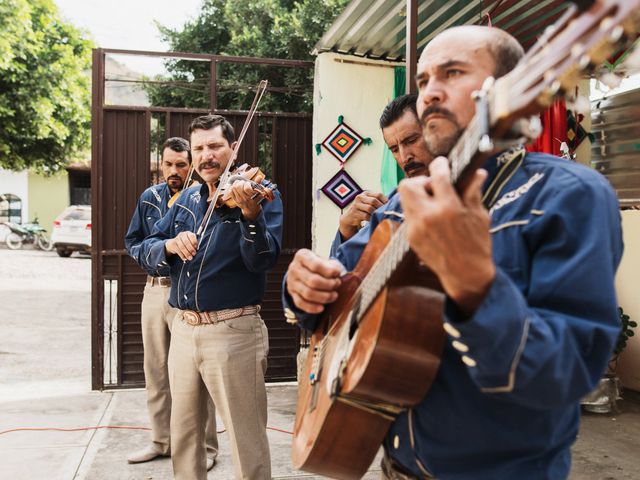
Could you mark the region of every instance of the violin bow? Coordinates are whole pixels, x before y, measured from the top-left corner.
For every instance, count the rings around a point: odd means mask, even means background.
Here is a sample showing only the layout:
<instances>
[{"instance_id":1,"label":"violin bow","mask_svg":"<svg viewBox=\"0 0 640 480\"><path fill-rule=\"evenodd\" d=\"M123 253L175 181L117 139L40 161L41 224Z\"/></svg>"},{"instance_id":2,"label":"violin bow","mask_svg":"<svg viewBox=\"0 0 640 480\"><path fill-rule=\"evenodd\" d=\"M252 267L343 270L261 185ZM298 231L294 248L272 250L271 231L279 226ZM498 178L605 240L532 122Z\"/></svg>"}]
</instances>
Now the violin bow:
<instances>
[{"instance_id":1,"label":"violin bow","mask_svg":"<svg viewBox=\"0 0 640 480\"><path fill-rule=\"evenodd\" d=\"M227 183L229 175L230 169L237 157L239 149L257 110L259 104L267 88L268 84L268 80L261 80L257 88L256 93L240 134L224 171L219 178L218 183L214 196L196 233L199 238L197 246L198 250L205 235L211 218L223 186Z\"/></svg>"}]
</instances>

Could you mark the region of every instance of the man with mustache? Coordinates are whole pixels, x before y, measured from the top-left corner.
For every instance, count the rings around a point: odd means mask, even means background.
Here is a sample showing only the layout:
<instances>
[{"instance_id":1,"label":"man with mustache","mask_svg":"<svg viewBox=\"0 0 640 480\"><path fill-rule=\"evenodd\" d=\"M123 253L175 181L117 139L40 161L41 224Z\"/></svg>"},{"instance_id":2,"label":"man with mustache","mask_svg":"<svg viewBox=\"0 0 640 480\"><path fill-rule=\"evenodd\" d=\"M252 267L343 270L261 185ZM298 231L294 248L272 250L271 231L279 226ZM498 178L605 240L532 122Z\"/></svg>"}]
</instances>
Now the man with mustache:
<instances>
[{"instance_id":1,"label":"man with mustache","mask_svg":"<svg viewBox=\"0 0 640 480\"><path fill-rule=\"evenodd\" d=\"M476 113L472 93L480 89L488 76L500 77L514 68L524 52L512 36L494 27L467 26L452 28L437 35L423 50L417 69L418 111L428 149L436 157L429 166L430 177L420 176L404 180L384 212L376 212L371 219L372 229L388 214L405 218L411 249L439 278L444 291L443 326L446 338L439 371L429 391L419 404L397 416L384 441L383 479L560 479L568 477L571 459L570 448L579 431L580 399L597 384L606 367L620 330L613 279L623 251L617 198L605 178L590 168L547 154L528 154L520 147L493 156L476 172L460 195L452 185L448 154ZM353 268L368 240L357 235L340 247L336 260L325 260L309 251L299 250L289 268L283 298L289 318L312 330L325 304L335 301L342 272Z\"/></svg>"},{"instance_id":2,"label":"man with mustache","mask_svg":"<svg viewBox=\"0 0 640 480\"><path fill-rule=\"evenodd\" d=\"M239 180L228 186L231 197L239 207L215 207L208 222L203 222L209 205L219 187L218 182L230 159L236 145L233 128L223 116L207 115L196 118L190 125L189 130L194 167L205 184L187 189L163 219L156 224L153 234L142 245L147 270L169 266L172 284L169 302L175 309L169 358L169 372L172 392L171 445L174 479L206 480L204 425L207 398L211 398L223 419L231 441L235 475L239 479L265 480L271 478L270 455L266 431L267 403L264 375L268 350L268 332L259 313L266 282L266 272L276 264L281 245L283 212L280 194L274 189L275 200L263 203L249 182ZM267 180L262 185L274 187Z\"/></svg>"},{"instance_id":3,"label":"man with mustache","mask_svg":"<svg viewBox=\"0 0 640 480\"><path fill-rule=\"evenodd\" d=\"M151 422L151 443L128 457L128 463L140 463L150 461L156 458L170 455L170 431L171 397L167 365L171 335L172 321L175 313L168 302L171 282L168 267L159 267L149 272L143 295L141 318L141 324L144 352L144 367L148 409ZM189 143L183 138L173 137L166 140L162 146L161 173L166 182L147 188L140 197L125 238L125 247L132 258L140 265L144 267L141 244L150 234L155 224L168 213L170 198L182 191L191 165ZM206 423L207 470L213 467L218 451L215 411L213 404L209 401L209 419Z\"/></svg>"},{"instance_id":4,"label":"man with mustache","mask_svg":"<svg viewBox=\"0 0 640 480\"><path fill-rule=\"evenodd\" d=\"M416 108L417 94L408 94L395 98L385 108L380 118L380 126L386 145L390 150L395 160L409 178L419 175L428 174L427 167L432 158L426 148ZM387 202L387 198L381 193L375 193L366 191L359 194L340 217L339 230L332 246L332 254L340 244L354 236L361 227L363 222L368 222L373 212ZM395 189L391 194L395 194Z\"/></svg>"}]
</instances>

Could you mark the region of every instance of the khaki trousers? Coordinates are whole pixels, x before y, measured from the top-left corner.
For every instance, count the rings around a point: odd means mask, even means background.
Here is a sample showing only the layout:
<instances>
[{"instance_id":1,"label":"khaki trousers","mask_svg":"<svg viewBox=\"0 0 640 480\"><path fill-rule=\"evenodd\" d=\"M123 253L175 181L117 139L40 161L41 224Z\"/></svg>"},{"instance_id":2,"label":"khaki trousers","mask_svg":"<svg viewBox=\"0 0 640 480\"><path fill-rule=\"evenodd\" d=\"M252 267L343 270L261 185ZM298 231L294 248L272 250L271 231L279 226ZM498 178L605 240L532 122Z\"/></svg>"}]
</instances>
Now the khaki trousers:
<instances>
[{"instance_id":1,"label":"khaki trousers","mask_svg":"<svg viewBox=\"0 0 640 480\"><path fill-rule=\"evenodd\" d=\"M142 332L144 352L144 368L147 396L147 403L151 426L152 441L158 451L165 455L170 455L170 421L172 400L170 390L168 370L168 359L172 325L176 309L172 308L168 302L170 291L169 286L152 285L146 284L144 291L142 305ZM209 421L206 422L206 455L215 458L218 451L218 444L216 428L215 406L209 401L208 410Z\"/></svg>"},{"instance_id":2,"label":"khaki trousers","mask_svg":"<svg viewBox=\"0 0 640 480\"><path fill-rule=\"evenodd\" d=\"M264 377L268 347L268 332L258 312L211 325L191 326L182 321L182 314L178 310L173 325L172 339L169 357L169 371L173 401L171 421L171 444L174 478L178 480L205 480L207 472L202 449L204 407L208 397L212 398L229 434L236 479L266 480L271 478L270 452L266 431L267 419L267 403Z\"/></svg>"}]
</instances>

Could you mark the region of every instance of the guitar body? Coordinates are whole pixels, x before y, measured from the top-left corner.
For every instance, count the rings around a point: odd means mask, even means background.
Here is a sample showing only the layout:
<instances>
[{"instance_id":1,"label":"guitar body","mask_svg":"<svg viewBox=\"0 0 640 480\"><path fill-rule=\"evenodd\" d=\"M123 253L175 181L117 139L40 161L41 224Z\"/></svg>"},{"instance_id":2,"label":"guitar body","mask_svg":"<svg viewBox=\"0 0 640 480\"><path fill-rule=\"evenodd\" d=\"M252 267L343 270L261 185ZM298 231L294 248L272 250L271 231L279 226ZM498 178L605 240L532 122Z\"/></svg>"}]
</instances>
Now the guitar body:
<instances>
[{"instance_id":1,"label":"guitar body","mask_svg":"<svg viewBox=\"0 0 640 480\"><path fill-rule=\"evenodd\" d=\"M327 307L311 340L309 353L300 382L293 443L292 457L295 468L341 479L361 478L368 469L397 413L418 403L426 394L438 370L444 339L442 324L442 304L444 296L437 278L428 269L419 266L417 258L410 252L397 267L356 325L352 317L358 313L362 280L370 271L399 225L387 219L376 228L355 269L344 278L337 301Z\"/></svg>"}]
</instances>

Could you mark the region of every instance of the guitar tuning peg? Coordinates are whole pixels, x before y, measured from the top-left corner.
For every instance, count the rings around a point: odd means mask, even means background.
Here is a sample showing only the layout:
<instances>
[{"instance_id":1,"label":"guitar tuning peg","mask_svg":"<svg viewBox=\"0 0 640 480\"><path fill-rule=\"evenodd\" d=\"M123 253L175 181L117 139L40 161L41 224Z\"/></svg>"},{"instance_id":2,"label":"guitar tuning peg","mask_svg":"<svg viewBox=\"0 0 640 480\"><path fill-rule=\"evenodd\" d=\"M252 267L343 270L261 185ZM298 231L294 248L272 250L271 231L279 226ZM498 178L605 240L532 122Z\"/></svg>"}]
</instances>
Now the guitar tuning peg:
<instances>
[{"instance_id":1,"label":"guitar tuning peg","mask_svg":"<svg viewBox=\"0 0 640 480\"><path fill-rule=\"evenodd\" d=\"M616 43L622 40L626 37L624 27L620 25L617 25L612 31L610 35L610 38L611 42Z\"/></svg>"},{"instance_id":2,"label":"guitar tuning peg","mask_svg":"<svg viewBox=\"0 0 640 480\"><path fill-rule=\"evenodd\" d=\"M611 89L617 88L621 84L622 78L617 75L611 72L606 72L599 77L599 81Z\"/></svg>"},{"instance_id":3,"label":"guitar tuning peg","mask_svg":"<svg viewBox=\"0 0 640 480\"><path fill-rule=\"evenodd\" d=\"M591 71L594 67L594 65L592 61L590 56L586 54L585 54L580 57L578 64L579 69L583 71Z\"/></svg>"}]
</instances>

